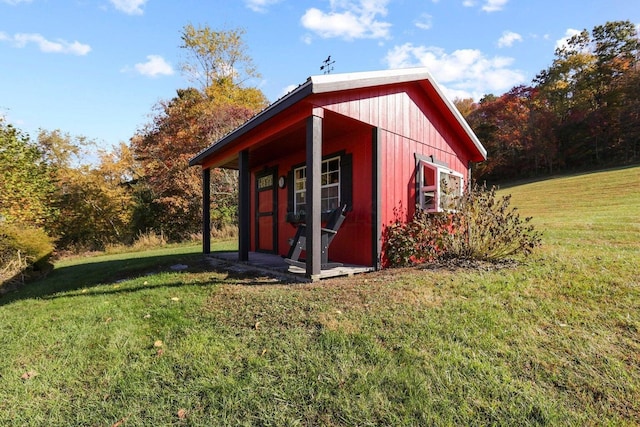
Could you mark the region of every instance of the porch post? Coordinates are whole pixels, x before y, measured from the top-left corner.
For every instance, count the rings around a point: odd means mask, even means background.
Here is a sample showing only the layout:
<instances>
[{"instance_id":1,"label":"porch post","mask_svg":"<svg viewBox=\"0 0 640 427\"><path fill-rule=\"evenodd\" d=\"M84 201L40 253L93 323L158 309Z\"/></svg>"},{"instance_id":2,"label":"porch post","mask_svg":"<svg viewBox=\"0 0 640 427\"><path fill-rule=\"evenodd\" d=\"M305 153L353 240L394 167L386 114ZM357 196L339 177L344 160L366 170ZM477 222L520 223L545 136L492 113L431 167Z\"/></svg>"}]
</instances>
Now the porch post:
<instances>
[{"instance_id":1,"label":"porch post","mask_svg":"<svg viewBox=\"0 0 640 427\"><path fill-rule=\"evenodd\" d=\"M204 168L202 171L202 203L203 207L202 224L202 234L203 253L208 255L211 251L211 216L210 175L210 168Z\"/></svg>"},{"instance_id":2,"label":"porch post","mask_svg":"<svg viewBox=\"0 0 640 427\"><path fill-rule=\"evenodd\" d=\"M250 237L250 182L249 159L249 154L247 150L244 150L239 153L239 184L238 217L238 231L239 235L238 254L239 261L248 261L249 257Z\"/></svg>"},{"instance_id":3,"label":"porch post","mask_svg":"<svg viewBox=\"0 0 640 427\"><path fill-rule=\"evenodd\" d=\"M381 129L375 126L372 130L372 219L372 257L373 267L378 271L381 267L382 237L382 230L381 195L382 182L381 155Z\"/></svg>"},{"instance_id":4,"label":"porch post","mask_svg":"<svg viewBox=\"0 0 640 427\"><path fill-rule=\"evenodd\" d=\"M321 171L322 149L322 126L323 120L321 116L313 115L307 119L306 130L306 249L306 276L312 280L319 280L321 271Z\"/></svg>"}]
</instances>

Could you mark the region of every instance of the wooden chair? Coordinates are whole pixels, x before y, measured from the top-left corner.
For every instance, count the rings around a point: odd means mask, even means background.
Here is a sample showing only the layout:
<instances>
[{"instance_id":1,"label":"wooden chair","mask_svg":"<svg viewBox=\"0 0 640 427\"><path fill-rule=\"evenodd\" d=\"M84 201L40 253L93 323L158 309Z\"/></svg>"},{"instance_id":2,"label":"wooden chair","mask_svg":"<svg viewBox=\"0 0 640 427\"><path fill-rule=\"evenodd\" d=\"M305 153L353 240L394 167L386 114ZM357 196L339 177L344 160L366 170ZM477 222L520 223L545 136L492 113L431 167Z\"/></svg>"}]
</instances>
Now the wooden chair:
<instances>
[{"instance_id":1,"label":"wooden chair","mask_svg":"<svg viewBox=\"0 0 640 427\"><path fill-rule=\"evenodd\" d=\"M330 244L337 233L345 218L347 205L342 206L344 207L339 207L332 211L327 220L325 227L321 227L321 269L329 269L342 266L343 263L329 262L328 257L328 249ZM306 251L306 224L300 224L294 238L290 239L290 243L291 247L285 260L287 264L303 268L306 268L306 262L300 260L300 255L302 251Z\"/></svg>"}]
</instances>

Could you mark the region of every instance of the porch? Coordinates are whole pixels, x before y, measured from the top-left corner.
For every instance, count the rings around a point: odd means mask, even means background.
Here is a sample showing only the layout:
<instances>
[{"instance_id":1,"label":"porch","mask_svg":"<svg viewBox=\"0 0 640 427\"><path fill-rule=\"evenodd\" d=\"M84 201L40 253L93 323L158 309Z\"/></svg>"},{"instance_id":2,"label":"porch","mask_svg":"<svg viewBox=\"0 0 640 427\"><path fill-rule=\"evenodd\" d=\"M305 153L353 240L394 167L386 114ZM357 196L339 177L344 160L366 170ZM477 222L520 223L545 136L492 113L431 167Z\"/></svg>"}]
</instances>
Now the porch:
<instances>
[{"instance_id":1,"label":"porch","mask_svg":"<svg viewBox=\"0 0 640 427\"><path fill-rule=\"evenodd\" d=\"M365 271L375 270L380 258L380 236L378 200L379 189L378 164L379 129L332 112L309 106L298 111L294 114L271 118L269 129L258 133L252 129L234 139L227 137L213 146L220 152L210 156L203 164L203 206L211 206L211 174L213 168L238 169L238 251L232 255L239 261L254 264L248 254L272 253L278 257L287 253L289 246L288 240L296 234L297 224L291 215L302 211L306 228L305 255L309 261L302 269L289 269L283 261L278 259L281 268L269 263L270 268L298 275L303 274L311 280L354 274L353 268L360 269L365 265ZM331 249L331 258L348 267L322 270L322 241L323 213L338 206L348 206L349 212L345 225L337 235ZM210 250L209 231L210 209L203 209L203 251L206 255ZM353 177L356 173L363 178L356 181L355 189Z\"/></svg>"},{"instance_id":2,"label":"porch","mask_svg":"<svg viewBox=\"0 0 640 427\"><path fill-rule=\"evenodd\" d=\"M312 280L306 277L306 271L304 268L288 265L281 255L256 252L248 252L248 261L240 261L238 252L234 251L232 252L212 252L206 255L215 261L221 261L235 270L244 271L258 271L301 282L311 282ZM325 269L320 271L319 280L344 276L352 276L356 274L375 271L374 267L361 266L346 264L342 266L330 269Z\"/></svg>"}]
</instances>

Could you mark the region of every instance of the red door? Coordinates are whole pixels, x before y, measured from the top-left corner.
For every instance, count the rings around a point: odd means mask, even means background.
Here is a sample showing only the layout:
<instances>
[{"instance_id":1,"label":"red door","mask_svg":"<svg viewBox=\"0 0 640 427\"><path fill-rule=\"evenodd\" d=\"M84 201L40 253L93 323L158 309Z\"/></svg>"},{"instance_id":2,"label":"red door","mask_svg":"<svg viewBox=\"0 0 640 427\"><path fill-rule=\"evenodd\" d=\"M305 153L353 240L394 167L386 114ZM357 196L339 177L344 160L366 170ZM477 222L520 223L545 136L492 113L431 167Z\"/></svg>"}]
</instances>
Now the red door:
<instances>
[{"instance_id":1,"label":"red door","mask_svg":"<svg viewBox=\"0 0 640 427\"><path fill-rule=\"evenodd\" d=\"M256 174L256 197L255 201L256 205L256 224L255 228L256 232L256 245L255 243L256 251L273 253L277 253L277 192L276 188L277 174L277 168L270 168Z\"/></svg>"}]
</instances>

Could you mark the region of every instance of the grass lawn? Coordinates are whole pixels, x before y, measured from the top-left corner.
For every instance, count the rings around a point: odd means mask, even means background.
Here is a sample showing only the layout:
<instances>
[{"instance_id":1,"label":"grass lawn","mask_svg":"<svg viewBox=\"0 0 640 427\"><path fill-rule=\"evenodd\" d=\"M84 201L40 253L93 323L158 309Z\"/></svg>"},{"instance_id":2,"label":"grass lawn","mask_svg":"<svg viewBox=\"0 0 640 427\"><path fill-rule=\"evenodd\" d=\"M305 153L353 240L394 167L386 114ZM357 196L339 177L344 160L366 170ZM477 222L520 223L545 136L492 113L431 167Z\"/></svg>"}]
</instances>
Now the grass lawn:
<instances>
[{"instance_id":1,"label":"grass lawn","mask_svg":"<svg viewBox=\"0 0 640 427\"><path fill-rule=\"evenodd\" d=\"M208 269L196 246L70 260L57 265L51 276L0 298L0 425L95 426L176 425L528 425L640 425L640 166L535 182L506 189L524 216L532 215L537 228L544 232L544 246L527 261L514 268L477 270L398 269L311 284L281 284L267 277L241 275ZM186 271L172 272L169 267L178 263L190 265Z\"/></svg>"}]
</instances>

